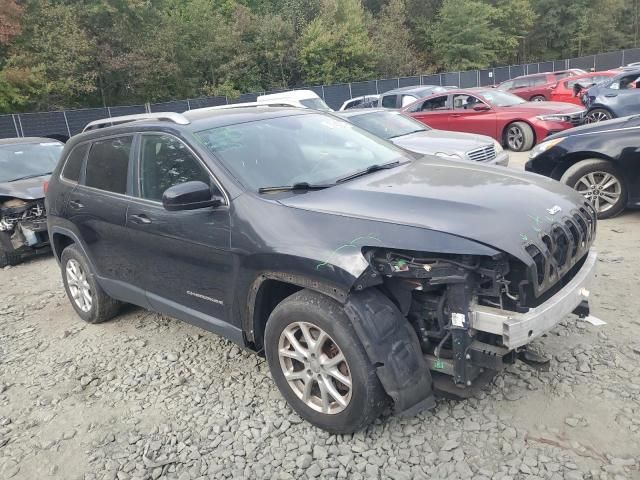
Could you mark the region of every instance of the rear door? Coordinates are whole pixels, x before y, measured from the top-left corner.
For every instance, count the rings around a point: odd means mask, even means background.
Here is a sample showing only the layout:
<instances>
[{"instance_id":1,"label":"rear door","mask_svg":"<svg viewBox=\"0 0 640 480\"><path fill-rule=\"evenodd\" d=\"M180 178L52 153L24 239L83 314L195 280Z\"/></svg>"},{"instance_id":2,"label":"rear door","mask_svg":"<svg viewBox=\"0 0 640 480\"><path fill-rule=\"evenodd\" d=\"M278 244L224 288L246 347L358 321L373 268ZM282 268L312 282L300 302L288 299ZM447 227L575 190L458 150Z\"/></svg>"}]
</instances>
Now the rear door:
<instances>
[{"instance_id":1,"label":"rear door","mask_svg":"<svg viewBox=\"0 0 640 480\"><path fill-rule=\"evenodd\" d=\"M78 229L88 254L99 276L128 283L132 280L131 259L127 232L125 226L127 209L130 201L132 170L133 134L98 139L92 142L88 153L84 170L77 185L69 195L67 205L68 218Z\"/></svg>"},{"instance_id":2,"label":"rear door","mask_svg":"<svg viewBox=\"0 0 640 480\"><path fill-rule=\"evenodd\" d=\"M467 94L452 94L452 104L453 108L449 114L448 130L485 135L496 138L496 113L490 106L477 97ZM474 107L487 107L487 110L475 110Z\"/></svg>"},{"instance_id":3,"label":"rear door","mask_svg":"<svg viewBox=\"0 0 640 480\"><path fill-rule=\"evenodd\" d=\"M213 193L224 196L221 188L205 165L185 142L175 136L164 133L146 133L141 135L136 172L136 197L129 208L126 222L131 238L131 249L134 253L136 266L136 285L144 289L153 308L165 312L174 313L182 318L187 315L197 322L210 324L201 326L219 331L226 314L232 281L232 263L230 251L230 220L228 200L222 207L172 212L165 210L162 204L162 196L165 190L172 186L189 181L199 180L209 184Z\"/></svg>"},{"instance_id":4,"label":"rear door","mask_svg":"<svg viewBox=\"0 0 640 480\"><path fill-rule=\"evenodd\" d=\"M451 111L449 100L449 95L444 94L421 101L416 102L405 109L405 112L412 116L412 117L433 128L447 130L449 123L449 115Z\"/></svg>"}]
</instances>

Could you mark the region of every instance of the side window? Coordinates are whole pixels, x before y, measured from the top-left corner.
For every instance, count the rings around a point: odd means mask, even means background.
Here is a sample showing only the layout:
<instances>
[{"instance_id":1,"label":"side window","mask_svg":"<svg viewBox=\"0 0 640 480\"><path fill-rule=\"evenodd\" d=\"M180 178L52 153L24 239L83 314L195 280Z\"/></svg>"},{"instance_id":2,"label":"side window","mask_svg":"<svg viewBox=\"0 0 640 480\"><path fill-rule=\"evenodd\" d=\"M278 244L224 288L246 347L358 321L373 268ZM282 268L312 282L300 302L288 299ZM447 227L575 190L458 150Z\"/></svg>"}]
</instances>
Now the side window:
<instances>
[{"instance_id":1,"label":"side window","mask_svg":"<svg viewBox=\"0 0 640 480\"><path fill-rule=\"evenodd\" d=\"M554 73L555 78L558 80L569 77L571 76L571 72L562 72L560 73Z\"/></svg>"},{"instance_id":2,"label":"side window","mask_svg":"<svg viewBox=\"0 0 640 480\"><path fill-rule=\"evenodd\" d=\"M474 106L478 104L482 104L483 102L477 98L473 96L465 94L457 94L453 96L453 105L455 110L472 110Z\"/></svg>"},{"instance_id":3,"label":"side window","mask_svg":"<svg viewBox=\"0 0 640 480\"><path fill-rule=\"evenodd\" d=\"M87 186L114 193L125 194L126 192L129 161L133 137L127 136L96 141L92 145L87 160L85 184Z\"/></svg>"},{"instance_id":4,"label":"side window","mask_svg":"<svg viewBox=\"0 0 640 480\"><path fill-rule=\"evenodd\" d=\"M89 144L84 144L75 147L67 158L62 171L62 176L63 178L72 182L78 182L79 180L84 160L89 148Z\"/></svg>"},{"instance_id":5,"label":"side window","mask_svg":"<svg viewBox=\"0 0 640 480\"><path fill-rule=\"evenodd\" d=\"M514 82L514 88L519 88L528 87L530 84L530 79L528 78L522 78L520 79L515 79Z\"/></svg>"},{"instance_id":6,"label":"side window","mask_svg":"<svg viewBox=\"0 0 640 480\"><path fill-rule=\"evenodd\" d=\"M398 95L387 95L382 98L382 107L387 108L396 108L397 96Z\"/></svg>"},{"instance_id":7,"label":"side window","mask_svg":"<svg viewBox=\"0 0 640 480\"><path fill-rule=\"evenodd\" d=\"M429 111L444 110L448 110L447 103L447 97L448 96L444 95L427 100L422 103L418 111Z\"/></svg>"},{"instance_id":8,"label":"side window","mask_svg":"<svg viewBox=\"0 0 640 480\"><path fill-rule=\"evenodd\" d=\"M163 193L172 186L190 181L201 181L209 185L212 184L209 174L201 164L181 141L169 135L143 135L141 145L140 174L140 194L142 198L161 202Z\"/></svg>"},{"instance_id":9,"label":"side window","mask_svg":"<svg viewBox=\"0 0 640 480\"><path fill-rule=\"evenodd\" d=\"M530 78L530 86L537 86L544 85L548 82L546 76L536 76Z\"/></svg>"}]
</instances>

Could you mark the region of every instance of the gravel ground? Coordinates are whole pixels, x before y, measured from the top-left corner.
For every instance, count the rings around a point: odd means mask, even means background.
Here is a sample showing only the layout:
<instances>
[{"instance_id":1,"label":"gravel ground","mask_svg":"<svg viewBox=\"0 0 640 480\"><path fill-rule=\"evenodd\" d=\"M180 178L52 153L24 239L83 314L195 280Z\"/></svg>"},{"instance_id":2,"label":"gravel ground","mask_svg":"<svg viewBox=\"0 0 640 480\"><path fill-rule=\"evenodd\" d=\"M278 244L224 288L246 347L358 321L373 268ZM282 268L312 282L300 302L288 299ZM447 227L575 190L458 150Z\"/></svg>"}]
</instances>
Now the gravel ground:
<instances>
[{"instance_id":1,"label":"gravel ground","mask_svg":"<svg viewBox=\"0 0 640 480\"><path fill-rule=\"evenodd\" d=\"M570 316L534 345L553 357L548 372L520 364L509 368L476 397L465 401L440 400L435 410L407 419L383 417L363 433L334 437L305 423L289 409L274 386L263 360L212 334L173 319L132 307L113 321L100 325L86 325L76 316L63 291L58 265L52 258L42 258L0 271L0 479L152 479L241 478L262 479L335 478L364 479L582 479L640 479L640 324L639 319L640 211L600 223L596 246L600 253L599 279L592 295L592 313L608 323L598 328ZM513 155L513 165L522 165L525 155Z\"/></svg>"}]
</instances>

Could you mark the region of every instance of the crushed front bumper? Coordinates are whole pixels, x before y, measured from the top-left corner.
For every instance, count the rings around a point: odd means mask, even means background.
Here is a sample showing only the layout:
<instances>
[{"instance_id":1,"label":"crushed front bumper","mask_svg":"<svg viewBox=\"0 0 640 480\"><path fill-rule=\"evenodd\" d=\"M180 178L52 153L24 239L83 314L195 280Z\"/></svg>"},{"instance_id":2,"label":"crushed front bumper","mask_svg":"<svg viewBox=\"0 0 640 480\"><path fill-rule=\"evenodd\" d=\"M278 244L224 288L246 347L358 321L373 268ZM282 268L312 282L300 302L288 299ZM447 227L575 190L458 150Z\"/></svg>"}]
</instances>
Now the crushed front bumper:
<instances>
[{"instance_id":1,"label":"crushed front bumper","mask_svg":"<svg viewBox=\"0 0 640 480\"><path fill-rule=\"evenodd\" d=\"M505 347L511 350L525 345L550 330L567 315L579 307L581 303L588 299L590 287L595 275L597 256L596 251L591 251L581 268L569 283L544 303L524 313L520 313L483 306L474 306L470 314L471 328L501 336Z\"/></svg>"}]
</instances>

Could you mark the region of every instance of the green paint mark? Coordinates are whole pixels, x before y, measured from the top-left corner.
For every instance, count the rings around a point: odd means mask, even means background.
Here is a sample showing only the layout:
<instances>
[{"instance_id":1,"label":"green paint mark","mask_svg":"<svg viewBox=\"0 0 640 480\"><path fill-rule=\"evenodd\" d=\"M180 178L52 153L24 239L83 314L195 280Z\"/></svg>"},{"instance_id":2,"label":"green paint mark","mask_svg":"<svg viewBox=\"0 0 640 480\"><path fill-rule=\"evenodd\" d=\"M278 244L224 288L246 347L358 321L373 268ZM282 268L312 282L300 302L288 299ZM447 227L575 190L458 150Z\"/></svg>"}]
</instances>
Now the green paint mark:
<instances>
[{"instance_id":1,"label":"green paint mark","mask_svg":"<svg viewBox=\"0 0 640 480\"><path fill-rule=\"evenodd\" d=\"M528 241L528 236L525 234L521 233L520 236L523 241Z\"/></svg>"},{"instance_id":2,"label":"green paint mark","mask_svg":"<svg viewBox=\"0 0 640 480\"><path fill-rule=\"evenodd\" d=\"M323 267L328 266L339 253L343 250L350 248L359 248L363 247L367 243L373 241L378 243L382 243L380 239L376 237L371 234L363 236L360 236L353 239L349 242L335 249L331 254L328 260L320 263L316 265L315 269L318 270Z\"/></svg>"},{"instance_id":3,"label":"green paint mark","mask_svg":"<svg viewBox=\"0 0 640 480\"><path fill-rule=\"evenodd\" d=\"M437 358L435 362L435 369L444 369L444 362L439 358Z\"/></svg>"}]
</instances>

